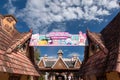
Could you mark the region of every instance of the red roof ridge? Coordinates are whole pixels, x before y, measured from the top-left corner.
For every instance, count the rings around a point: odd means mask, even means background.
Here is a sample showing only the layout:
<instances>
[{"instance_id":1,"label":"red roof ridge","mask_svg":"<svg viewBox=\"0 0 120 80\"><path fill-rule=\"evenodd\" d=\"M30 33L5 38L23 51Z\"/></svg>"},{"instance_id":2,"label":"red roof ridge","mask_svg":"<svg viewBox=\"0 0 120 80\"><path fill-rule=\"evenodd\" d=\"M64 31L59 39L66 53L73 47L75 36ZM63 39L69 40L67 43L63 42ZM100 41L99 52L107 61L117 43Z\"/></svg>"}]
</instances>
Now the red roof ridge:
<instances>
[{"instance_id":1,"label":"red roof ridge","mask_svg":"<svg viewBox=\"0 0 120 80\"><path fill-rule=\"evenodd\" d=\"M9 47L6 51L6 53L11 53L18 45L22 44L27 40L29 39L32 34L33 33L29 32L28 33L24 35L21 39L14 44ZM21 33L21 35L22 35L22 34Z\"/></svg>"},{"instance_id":2,"label":"red roof ridge","mask_svg":"<svg viewBox=\"0 0 120 80\"><path fill-rule=\"evenodd\" d=\"M105 53L108 53L108 50L103 43L100 42L100 40L103 41L100 37L102 35L100 33L90 32L89 30L87 30L87 34L91 40L98 44L100 47ZM99 40L96 37L99 37L99 39L101 39ZM95 36L97 36L95 37Z\"/></svg>"},{"instance_id":3,"label":"red roof ridge","mask_svg":"<svg viewBox=\"0 0 120 80\"><path fill-rule=\"evenodd\" d=\"M68 66L60 56L57 61L56 61L52 67L53 69L54 67L58 62L60 60L60 58L68 70L69 67Z\"/></svg>"}]
</instances>

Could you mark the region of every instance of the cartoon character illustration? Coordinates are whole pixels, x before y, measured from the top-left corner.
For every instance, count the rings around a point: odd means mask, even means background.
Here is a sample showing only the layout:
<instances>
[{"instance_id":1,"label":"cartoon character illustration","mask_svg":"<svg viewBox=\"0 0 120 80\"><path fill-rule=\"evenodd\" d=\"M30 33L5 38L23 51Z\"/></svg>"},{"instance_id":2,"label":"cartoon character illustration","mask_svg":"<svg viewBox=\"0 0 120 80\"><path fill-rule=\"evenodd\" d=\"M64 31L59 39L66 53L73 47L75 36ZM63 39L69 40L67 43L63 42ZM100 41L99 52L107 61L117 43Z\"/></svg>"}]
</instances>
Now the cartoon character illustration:
<instances>
[{"instance_id":1,"label":"cartoon character illustration","mask_svg":"<svg viewBox=\"0 0 120 80\"><path fill-rule=\"evenodd\" d=\"M53 42L52 38L48 38L48 44L53 44Z\"/></svg>"},{"instance_id":2,"label":"cartoon character illustration","mask_svg":"<svg viewBox=\"0 0 120 80\"><path fill-rule=\"evenodd\" d=\"M46 39L41 39L43 40L39 40L38 43L40 45L47 45L48 44L48 40Z\"/></svg>"},{"instance_id":3,"label":"cartoon character illustration","mask_svg":"<svg viewBox=\"0 0 120 80\"><path fill-rule=\"evenodd\" d=\"M37 46L38 45L39 35L40 34L33 34L30 41L30 46Z\"/></svg>"},{"instance_id":4,"label":"cartoon character illustration","mask_svg":"<svg viewBox=\"0 0 120 80\"><path fill-rule=\"evenodd\" d=\"M69 45L73 44L72 43L72 42L71 38L67 38L66 40L66 44Z\"/></svg>"},{"instance_id":5,"label":"cartoon character illustration","mask_svg":"<svg viewBox=\"0 0 120 80\"><path fill-rule=\"evenodd\" d=\"M79 32L79 45L86 45L86 34L81 32Z\"/></svg>"},{"instance_id":6,"label":"cartoon character illustration","mask_svg":"<svg viewBox=\"0 0 120 80\"><path fill-rule=\"evenodd\" d=\"M40 35L39 38L38 45L41 46L48 45L48 37L47 39L46 35Z\"/></svg>"},{"instance_id":7,"label":"cartoon character illustration","mask_svg":"<svg viewBox=\"0 0 120 80\"><path fill-rule=\"evenodd\" d=\"M72 39L71 37L72 41L72 45L78 45L79 43L78 39L79 41L79 36L77 35L72 35Z\"/></svg>"}]
</instances>

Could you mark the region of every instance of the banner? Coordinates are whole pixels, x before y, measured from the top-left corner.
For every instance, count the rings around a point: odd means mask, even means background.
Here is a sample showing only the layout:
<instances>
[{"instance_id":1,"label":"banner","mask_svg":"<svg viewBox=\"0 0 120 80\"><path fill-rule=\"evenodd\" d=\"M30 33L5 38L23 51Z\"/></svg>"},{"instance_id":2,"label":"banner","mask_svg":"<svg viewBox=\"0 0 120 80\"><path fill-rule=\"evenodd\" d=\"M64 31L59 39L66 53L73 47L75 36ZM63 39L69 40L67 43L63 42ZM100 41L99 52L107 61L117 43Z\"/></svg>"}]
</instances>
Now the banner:
<instances>
[{"instance_id":1,"label":"banner","mask_svg":"<svg viewBox=\"0 0 120 80\"><path fill-rule=\"evenodd\" d=\"M50 33L45 35L39 34L33 34L30 41L30 46L85 46L86 44L86 34L81 32L80 30L79 34L70 34L67 32L50 32Z\"/></svg>"}]
</instances>

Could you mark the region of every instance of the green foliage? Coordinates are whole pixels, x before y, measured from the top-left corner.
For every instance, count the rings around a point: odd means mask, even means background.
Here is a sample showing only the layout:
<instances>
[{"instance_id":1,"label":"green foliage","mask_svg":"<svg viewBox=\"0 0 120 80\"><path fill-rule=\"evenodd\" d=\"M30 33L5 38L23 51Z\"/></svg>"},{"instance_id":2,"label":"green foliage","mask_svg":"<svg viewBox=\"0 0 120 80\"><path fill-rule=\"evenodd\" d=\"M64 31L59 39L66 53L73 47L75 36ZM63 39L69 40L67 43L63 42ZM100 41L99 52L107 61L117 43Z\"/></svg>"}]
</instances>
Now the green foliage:
<instances>
[{"instance_id":1,"label":"green foliage","mask_svg":"<svg viewBox=\"0 0 120 80\"><path fill-rule=\"evenodd\" d=\"M38 48L35 48L34 51L34 56L36 61L39 61L40 59L40 52Z\"/></svg>"},{"instance_id":2,"label":"green foliage","mask_svg":"<svg viewBox=\"0 0 120 80\"><path fill-rule=\"evenodd\" d=\"M38 80L45 80L44 76L42 75L41 75Z\"/></svg>"},{"instance_id":3,"label":"green foliage","mask_svg":"<svg viewBox=\"0 0 120 80\"><path fill-rule=\"evenodd\" d=\"M41 74L38 80L45 80L45 75L44 77L45 73L43 72L41 72Z\"/></svg>"}]
</instances>

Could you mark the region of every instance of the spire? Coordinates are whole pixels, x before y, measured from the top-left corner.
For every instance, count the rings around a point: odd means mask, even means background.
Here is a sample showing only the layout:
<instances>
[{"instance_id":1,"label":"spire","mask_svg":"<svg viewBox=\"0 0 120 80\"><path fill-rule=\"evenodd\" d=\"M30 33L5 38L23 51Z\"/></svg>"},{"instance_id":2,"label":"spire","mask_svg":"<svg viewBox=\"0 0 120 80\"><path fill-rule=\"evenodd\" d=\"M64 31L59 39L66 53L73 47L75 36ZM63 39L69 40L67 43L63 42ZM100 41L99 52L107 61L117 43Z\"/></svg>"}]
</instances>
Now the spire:
<instances>
[{"instance_id":1,"label":"spire","mask_svg":"<svg viewBox=\"0 0 120 80\"><path fill-rule=\"evenodd\" d=\"M58 57L62 57L63 53L62 49L61 51L60 49L58 52Z\"/></svg>"},{"instance_id":2,"label":"spire","mask_svg":"<svg viewBox=\"0 0 120 80\"><path fill-rule=\"evenodd\" d=\"M48 58L47 54L46 53L43 58L46 62Z\"/></svg>"},{"instance_id":3,"label":"spire","mask_svg":"<svg viewBox=\"0 0 120 80\"><path fill-rule=\"evenodd\" d=\"M78 55L74 54L72 57L72 60L75 61L78 59Z\"/></svg>"}]
</instances>

